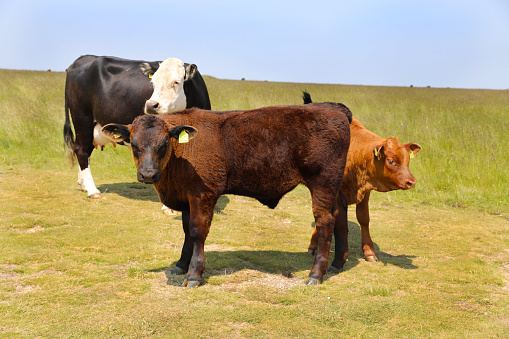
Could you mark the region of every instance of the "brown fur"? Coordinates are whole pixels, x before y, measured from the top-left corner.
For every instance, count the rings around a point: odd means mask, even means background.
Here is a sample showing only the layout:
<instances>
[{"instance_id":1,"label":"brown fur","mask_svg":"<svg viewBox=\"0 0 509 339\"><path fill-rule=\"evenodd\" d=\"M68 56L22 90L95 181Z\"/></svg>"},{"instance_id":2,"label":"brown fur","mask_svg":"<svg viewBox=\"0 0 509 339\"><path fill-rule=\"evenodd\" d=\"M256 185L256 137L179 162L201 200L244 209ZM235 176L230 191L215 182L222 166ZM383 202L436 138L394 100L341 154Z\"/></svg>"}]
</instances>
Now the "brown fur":
<instances>
[{"instance_id":1,"label":"brown fur","mask_svg":"<svg viewBox=\"0 0 509 339\"><path fill-rule=\"evenodd\" d=\"M355 117L351 124L351 140L346 167L341 187L349 205L356 204L356 215L361 228L362 234L361 238L362 246L366 260L375 261L376 257L372 240L369 233L369 197L372 190L383 192L400 189L409 189L415 186L416 180L409 171L410 149L415 155L421 148L418 144L411 143L403 145L398 138L390 138L384 139L366 129ZM348 232L348 225L342 220L338 220L336 226L339 235L345 238ZM311 254L315 252L317 243L316 229L312 236L308 251ZM346 260L348 256L348 250L347 239L344 239L344 253L339 254ZM389 164L389 160L393 161L393 165Z\"/></svg>"},{"instance_id":2,"label":"brown fur","mask_svg":"<svg viewBox=\"0 0 509 339\"><path fill-rule=\"evenodd\" d=\"M181 256L174 273L188 272L184 284L194 286L200 281L204 266L204 242L208 233L217 199L224 194L234 194L252 197L271 208L275 208L281 198L299 184L304 184L310 189L317 232L317 252L308 283L314 284L321 280L327 268L334 223L339 210L346 208L346 204L337 205L337 197L345 167L350 138L351 113L344 105L332 103L318 103L307 105L268 107L250 111L226 112L213 112L196 109L185 110L181 113L139 117L130 125L107 125L102 132L117 142L130 140L140 181L154 184L162 203L173 209L182 211L183 228L186 234ZM180 144L177 139L182 130L187 131L192 139L188 143ZM340 214L346 217L346 212Z\"/></svg>"}]
</instances>

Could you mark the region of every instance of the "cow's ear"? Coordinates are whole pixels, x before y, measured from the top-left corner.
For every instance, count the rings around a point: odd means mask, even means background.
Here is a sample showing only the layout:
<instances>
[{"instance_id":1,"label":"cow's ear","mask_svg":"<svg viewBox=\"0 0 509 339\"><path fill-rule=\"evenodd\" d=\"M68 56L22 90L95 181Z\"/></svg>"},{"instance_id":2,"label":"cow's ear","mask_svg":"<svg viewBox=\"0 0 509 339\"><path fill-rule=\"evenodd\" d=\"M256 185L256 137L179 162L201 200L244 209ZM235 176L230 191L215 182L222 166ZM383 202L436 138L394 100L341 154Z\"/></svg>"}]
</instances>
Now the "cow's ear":
<instances>
[{"instance_id":1,"label":"cow's ear","mask_svg":"<svg viewBox=\"0 0 509 339\"><path fill-rule=\"evenodd\" d=\"M195 75L197 71L197 66L194 64L186 64L185 67L185 74L184 81L186 81L193 78Z\"/></svg>"},{"instance_id":2,"label":"cow's ear","mask_svg":"<svg viewBox=\"0 0 509 339\"><path fill-rule=\"evenodd\" d=\"M109 124L102 127L102 133L107 137L113 141L117 143L124 142L130 142L130 133L129 128L127 125L115 124Z\"/></svg>"},{"instance_id":3,"label":"cow's ear","mask_svg":"<svg viewBox=\"0 0 509 339\"><path fill-rule=\"evenodd\" d=\"M179 141L179 143L186 143L188 142L195 137L198 132L199 131L195 128L191 126L185 125L181 125L171 129L169 132L169 136Z\"/></svg>"},{"instance_id":4,"label":"cow's ear","mask_svg":"<svg viewBox=\"0 0 509 339\"><path fill-rule=\"evenodd\" d=\"M384 145L382 144L375 146L373 150L374 154L376 159L380 160L382 157L384 149Z\"/></svg>"},{"instance_id":5,"label":"cow's ear","mask_svg":"<svg viewBox=\"0 0 509 339\"><path fill-rule=\"evenodd\" d=\"M142 73L146 76L150 78L152 78L153 74L156 72L159 67L159 62L155 62L149 63L150 62L145 62L140 64L140 69Z\"/></svg>"},{"instance_id":6,"label":"cow's ear","mask_svg":"<svg viewBox=\"0 0 509 339\"><path fill-rule=\"evenodd\" d=\"M421 150L421 146L417 144L413 143L409 143L404 145L403 145L407 150L409 153L411 158L413 158L414 155Z\"/></svg>"}]
</instances>

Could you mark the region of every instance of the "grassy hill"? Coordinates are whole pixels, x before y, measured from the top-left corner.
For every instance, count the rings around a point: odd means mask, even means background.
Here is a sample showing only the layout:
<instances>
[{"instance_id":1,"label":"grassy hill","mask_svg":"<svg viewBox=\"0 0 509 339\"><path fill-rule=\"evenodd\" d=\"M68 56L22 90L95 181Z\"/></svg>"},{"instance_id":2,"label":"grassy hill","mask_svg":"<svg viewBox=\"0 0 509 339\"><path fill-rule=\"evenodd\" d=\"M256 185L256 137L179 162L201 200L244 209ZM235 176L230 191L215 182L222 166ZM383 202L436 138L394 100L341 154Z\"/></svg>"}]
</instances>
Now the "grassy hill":
<instances>
[{"instance_id":1,"label":"grassy hill","mask_svg":"<svg viewBox=\"0 0 509 339\"><path fill-rule=\"evenodd\" d=\"M329 276L318 288L302 285L314 260L306 254L313 223L309 192L301 186L286 196L274 211L249 198L228 195L220 198L206 245L205 284L198 289L188 290L178 287L183 278L166 275L179 257L183 238L180 216L165 217L152 187L137 183L132 157L124 146L94 152L91 162L95 180L106 199L92 200L77 188L77 168L70 169L64 154L62 131L64 118L64 73L0 70L0 315L0 337L24 338L43 337L364 337L420 337L469 338L509 336L509 198L509 137L509 91L380 87L236 81L205 77L214 110L246 109L279 104L301 104L301 90L310 92L314 101L344 102L365 126L382 137L398 136L403 143L416 142L423 147L409 165L418 182L415 190L371 194L372 235L379 259L377 263L365 263L360 245L360 231L351 206L349 213L351 256L344 273Z\"/></svg>"}]
</instances>

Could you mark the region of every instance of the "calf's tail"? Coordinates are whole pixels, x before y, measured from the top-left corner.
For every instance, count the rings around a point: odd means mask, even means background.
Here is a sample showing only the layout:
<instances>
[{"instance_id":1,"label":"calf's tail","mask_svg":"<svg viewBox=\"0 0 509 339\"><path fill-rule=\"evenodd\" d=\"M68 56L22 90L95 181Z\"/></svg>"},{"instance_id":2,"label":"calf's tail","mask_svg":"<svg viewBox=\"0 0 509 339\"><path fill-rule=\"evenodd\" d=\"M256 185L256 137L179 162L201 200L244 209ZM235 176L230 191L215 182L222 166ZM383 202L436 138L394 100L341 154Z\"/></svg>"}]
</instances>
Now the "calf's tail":
<instances>
[{"instance_id":1,"label":"calf's tail","mask_svg":"<svg viewBox=\"0 0 509 339\"><path fill-rule=\"evenodd\" d=\"M305 91L303 91L303 100L304 104L307 104L312 103L311 97L309 93Z\"/></svg>"},{"instance_id":2,"label":"calf's tail","mask_svg":"<svg viewBox=\"0 0 509 339\"><path fill-rule=\"evenodd\" d=\"M340 103L331 103L329 104L341 106L341 108L342 108L350 123L352 122L353 115L352 114L348 107ZM312 103L311 97L309 93L305 91L303 91L303 100L304 104L308 104Z\"/></svg>"},{"instance_id":3,"label":"calf's tail","mask_svg":"<svg viewBox=\"0 0 509 339\"><path fill-rule=\"evenodd\" d=\"M71 126L69 111L68 102L67 89L66 87L65 94L65 121L63 130L64 142L64 146L66 149L66 156L69 158L70 166L73 167L75 163L74 150L74 137L73 132Z\"/></svg>"}]
</instances>

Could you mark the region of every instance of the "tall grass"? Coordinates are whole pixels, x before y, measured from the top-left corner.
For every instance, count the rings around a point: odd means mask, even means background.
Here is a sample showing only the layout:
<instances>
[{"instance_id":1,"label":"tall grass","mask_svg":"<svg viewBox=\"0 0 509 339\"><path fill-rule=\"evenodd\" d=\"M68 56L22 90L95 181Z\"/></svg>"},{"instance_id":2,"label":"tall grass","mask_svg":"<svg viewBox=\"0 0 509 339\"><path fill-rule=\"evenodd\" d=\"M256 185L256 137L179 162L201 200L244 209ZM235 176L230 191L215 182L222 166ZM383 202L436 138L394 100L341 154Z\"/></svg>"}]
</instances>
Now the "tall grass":
<instances>
[{"instance_id":1,"label":"tall grass","mask_svg":"<svg viewBox=\"0 0 509 339\"><path fill-rule=\"evenodd\" d=\"M411 163L411 170L418 181L417 188L407 192L394 192L387 194L387 199L410 200L420 203L441 203L481 209L493 213L509 214L509 139L506 132L509 128L509 90L502 91L435 88L357 86L231 81L208 78L207 83L211 93L213 108L217 110L254 108L262 106L285 104L301 104L301 90L310 92L314 101L333 101L345 103L357 118L369 129L382 137L397 136L403 143L414 142L422 146L422 150Z\"/></svg>"},{"instance_id":2,"label":"tall grass","mask_svg":"<svg viewBox=\"0 0 509 339\"><path fill-rule=\"evenodd\" d=\"M27 164L27 166L54 166L59 169L61 165L62 144L62 133L64 113L63 108L63 93L65 77L64 73L17 71L0 70L0 115L1 119L0 128L0 155L3 164Z\"/></svg>"},{"instance_id":3,"label":"tall grass","mask_svg":"<svg viewBox=\"0 0 509 339\"><path fill-rule=\"evenodd\" d=\"M411 170L418 181L417 188L406 192L399 191L383 195L383 199L407 200L480 209L492 213L509 214L509 151L509 138L505 135L509 127L509 91L452 89L442 88L414 88L282 83L223 80L205 76L214 110L250 109L264 106L301 103L302 89L310 92L314 101L333 101L345 103L357 118L369 129L383 137L398 136L403 143L412 142L420 144L423 149L411 162ZM62 161L63 94L65 73L14 71L1 70L0 75L0 113L2 120L0 127L0 162L6 164L26 164L30 166L48 166L61 169ZM104 151L100 156L117 158L118 153L127 153L124 148ZM92 157L92 169L101 165L96 151ZM131 161L118 159L127 166ZM122 174L123 168L119 167L118 171Z\"/></svg>"}]
</instances>

